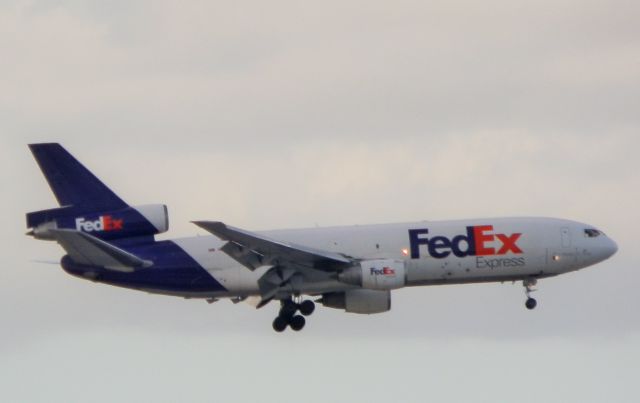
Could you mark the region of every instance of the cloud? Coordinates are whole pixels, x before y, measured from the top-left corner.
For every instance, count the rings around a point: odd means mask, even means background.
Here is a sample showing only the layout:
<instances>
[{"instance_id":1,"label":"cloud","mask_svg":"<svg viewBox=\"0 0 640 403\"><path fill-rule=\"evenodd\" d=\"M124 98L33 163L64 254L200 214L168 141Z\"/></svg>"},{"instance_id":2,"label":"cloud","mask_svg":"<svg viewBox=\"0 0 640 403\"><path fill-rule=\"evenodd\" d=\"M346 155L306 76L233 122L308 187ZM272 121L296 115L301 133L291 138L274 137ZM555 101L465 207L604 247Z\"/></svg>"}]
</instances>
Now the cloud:
<instances>
[{"instance_id":1,"label":"cloud","mask_svg":"<svg viewBox=\"0 0 640 403\"><path fill-rule=\"evenodd\" d=\"M3 44L8 62L0 67L7 86L0 101L5 111L14 111L8 124L31 135L38 130L34 120L45 123L54 136L70 131L107 136L139 145L181 134L204 144L227 142L238 146L242 138L265 138L261 145L275 147L319 137L334 140L348 138L448 136L480 130L530 130L547 139L559 130L602 137L605 130L630 128L638 123L635 110L639 46L633 3L589 7L574 2L505 4L435 3L428 5L409 1L396 4L391 10L384 3L357 2L341 7L331 3L304 8L291 2L276 2L269 5L196 2L186 5L169 2L126 2L107 8L99 3L34 3L29 7L5 7L2 13Z\"/></svg>"}]
</instances>

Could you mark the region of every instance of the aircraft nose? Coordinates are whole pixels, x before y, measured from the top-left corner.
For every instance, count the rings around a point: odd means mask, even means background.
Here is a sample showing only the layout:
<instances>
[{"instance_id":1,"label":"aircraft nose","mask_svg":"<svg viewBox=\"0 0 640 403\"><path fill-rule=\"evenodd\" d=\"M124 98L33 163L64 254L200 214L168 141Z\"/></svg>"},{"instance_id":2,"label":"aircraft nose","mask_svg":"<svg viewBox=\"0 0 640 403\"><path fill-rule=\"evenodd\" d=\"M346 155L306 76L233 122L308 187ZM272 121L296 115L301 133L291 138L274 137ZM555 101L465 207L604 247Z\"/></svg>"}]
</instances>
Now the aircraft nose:
<instances>
[{"instance_id":1,"label":"aircraft nose","mask_svg":"<svg viewBox=\"0 0 640 403\"><path fill-rule=\"evenodd\" d=\"M602 238L599 246L598 244L597 251L598 261L602 261L608 259L615 254L618 250L618 245L613 239L609 238Z\"/></svg>"},{"instance_id":2,"label":"aircraft nose","mask_svg":"<svg viewBox=\"0 0 640 403\"><path fill-rule=\"evenodd\" d=\"M616 242L610 238L606 238L606 242L603 249L603 259L607 259L614 255L618 250L618 246Z\"/></svg>"}]
</instances>

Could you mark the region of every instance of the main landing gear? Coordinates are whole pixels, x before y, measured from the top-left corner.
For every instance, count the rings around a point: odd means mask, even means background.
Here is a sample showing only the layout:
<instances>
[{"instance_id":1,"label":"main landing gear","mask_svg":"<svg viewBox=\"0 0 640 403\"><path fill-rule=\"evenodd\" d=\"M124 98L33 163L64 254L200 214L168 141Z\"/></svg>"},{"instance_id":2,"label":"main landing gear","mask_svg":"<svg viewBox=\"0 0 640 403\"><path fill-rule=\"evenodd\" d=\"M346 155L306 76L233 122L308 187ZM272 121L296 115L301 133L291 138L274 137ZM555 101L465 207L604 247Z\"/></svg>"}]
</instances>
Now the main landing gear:
<instances>
[{"instance_id":1,"label":"main landing gear","mask_svg":"<svg viewBox=\"0 0 640 403\"><path fill-rule=\"evenodd\" d=\"M530 295L531 291L532 292L537 290L533 287L537 284L537 280L534 278L530 278L532 279L527 279L523 280L523 285L525 288L525 293L527 297L527 299L525 303L526 308L530 310L532 310L537 306L537 302L536 299L532 298Z\"/></svg>"},{"instance_id":2,"label":"main landing gear","mask_svg":"<svg viewBox=\"0 0 640 403\"><path fill-rule=\"evenodd\" d=\"M314 302L310 300L300 301L297 302L292 299L285 300L281 300L281 307L278 315L273 322L273 329L277 332L283 332L289 325L293 331L300 331L305 325L306 321L304 316L309 316L314 312L315 308ZM297 315L298 310L301 315Z\"/></svg>"}]
</instances>

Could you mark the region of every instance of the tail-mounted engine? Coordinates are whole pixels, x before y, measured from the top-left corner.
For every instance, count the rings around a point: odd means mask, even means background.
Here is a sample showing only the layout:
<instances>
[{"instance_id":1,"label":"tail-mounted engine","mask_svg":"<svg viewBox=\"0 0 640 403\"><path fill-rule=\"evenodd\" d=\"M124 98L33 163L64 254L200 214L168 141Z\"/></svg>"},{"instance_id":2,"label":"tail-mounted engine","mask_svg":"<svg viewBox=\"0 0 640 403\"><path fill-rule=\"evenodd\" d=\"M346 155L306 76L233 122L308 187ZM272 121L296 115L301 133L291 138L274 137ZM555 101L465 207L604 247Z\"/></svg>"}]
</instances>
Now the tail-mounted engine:
<instances>
[{"instance_id":1,"label":"tail-mounted engine","mask_svg":"<svg viewBox=\"0 0 640 403\"><path fill-rule=\"evenodd\" d=\"M72 206L40 211L27 214L27 226L32 230L28 233L38 239L53 239L49 229L72 229L88 233L96 237L106 240L151 236L166 232L169 226L167 207L163 205L145 205L134 207L127 207L112 211L86 212Z\"/></svg>"}]
</instances>

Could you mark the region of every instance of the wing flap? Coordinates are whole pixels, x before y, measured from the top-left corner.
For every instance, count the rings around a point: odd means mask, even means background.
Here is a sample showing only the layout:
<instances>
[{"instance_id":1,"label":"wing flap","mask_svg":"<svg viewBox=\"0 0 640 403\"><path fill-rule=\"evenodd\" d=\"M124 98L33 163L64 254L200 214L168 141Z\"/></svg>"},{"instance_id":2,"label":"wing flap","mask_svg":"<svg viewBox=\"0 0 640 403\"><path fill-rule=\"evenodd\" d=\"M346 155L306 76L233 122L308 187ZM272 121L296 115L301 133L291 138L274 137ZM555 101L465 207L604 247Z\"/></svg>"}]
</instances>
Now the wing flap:
<instances>
[{"instance_id":1,"label":"wing flap","mask_svg":"<svg viewBox=\"0 0 640 403\"><path fill-rule=\"evenodd\" d=\"M150 267L153 263L147 260L143 260L132 254L106 242L80 231L68 229L56 229L51 231L54 238L65 250L73 261L79 264L92 266L96 266L111 270L125 272L132 272L137 269Z\"/></svg>"}]
</instances>

